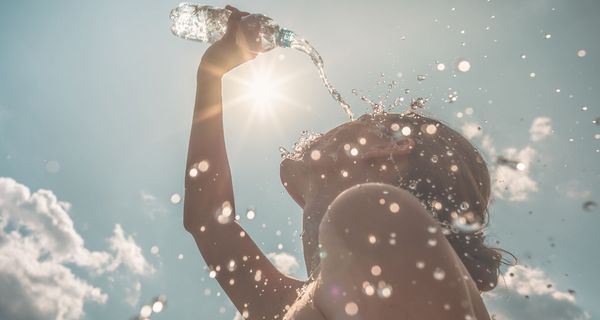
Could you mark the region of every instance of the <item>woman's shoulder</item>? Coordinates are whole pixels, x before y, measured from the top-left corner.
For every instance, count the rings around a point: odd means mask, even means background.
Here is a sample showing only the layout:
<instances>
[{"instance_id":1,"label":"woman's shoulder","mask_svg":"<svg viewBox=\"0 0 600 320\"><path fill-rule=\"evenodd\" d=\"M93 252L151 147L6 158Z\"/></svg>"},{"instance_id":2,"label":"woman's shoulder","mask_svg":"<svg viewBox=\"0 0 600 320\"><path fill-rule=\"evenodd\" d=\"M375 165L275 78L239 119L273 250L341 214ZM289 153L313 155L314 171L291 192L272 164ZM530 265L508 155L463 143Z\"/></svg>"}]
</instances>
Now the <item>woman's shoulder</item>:
<instances>
[{"instance_id":1,"label":"woman's shoulder","mask_svg":"<svg viewBox=\"0 0 600 320\"><path fill-rule=\"evenodd\" d=\"M335 198L321 222L319 233L321 252L321 283L316 292L315 299L317 306L327 318L336 319L358 314L364 319L393 319L430 318L463 319L468 315L481 319L490 319L482 312L474 312L482 302L475 286L458 257L446 239L440 226L419 200L407 191L390 185L378 183L366 183L349 188ZM472 301L468 305L463 301Z\"/></svg>"}]
</instances>

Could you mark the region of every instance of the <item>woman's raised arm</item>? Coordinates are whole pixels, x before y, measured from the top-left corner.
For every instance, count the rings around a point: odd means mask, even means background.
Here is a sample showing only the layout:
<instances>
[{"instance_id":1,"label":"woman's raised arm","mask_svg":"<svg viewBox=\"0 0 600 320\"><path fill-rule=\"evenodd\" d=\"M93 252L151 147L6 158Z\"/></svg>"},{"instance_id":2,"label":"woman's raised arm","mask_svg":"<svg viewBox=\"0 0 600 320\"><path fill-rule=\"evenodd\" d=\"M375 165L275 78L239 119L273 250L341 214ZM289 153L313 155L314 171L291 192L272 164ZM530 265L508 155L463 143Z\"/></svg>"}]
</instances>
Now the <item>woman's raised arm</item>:
<instances>
[{"instance_id":1,"label":"woman's raised arm","mask_svg":"<svg viewBox=\"0 0 600 320\"><path fill-rule=\"evenodd\" d=\"M236 213L230 169L225 148L221 91L221 80L225 73L247 61L251 60L256 56L237 45L236 36L240 18L246 14L230 8L233 12L230 18L226 35L207 50L203 57L198 70L196 99L186 167L184 211L184 227L193 235L199 249L207 264L214 272L216 279L240 312L246 312L254 319L273 319L274 315L282 314L286 304L291 304L296 297L296 290L302 286L303 282L283 275L275 268L235 220Z\"/></svg>"}]
</instances>

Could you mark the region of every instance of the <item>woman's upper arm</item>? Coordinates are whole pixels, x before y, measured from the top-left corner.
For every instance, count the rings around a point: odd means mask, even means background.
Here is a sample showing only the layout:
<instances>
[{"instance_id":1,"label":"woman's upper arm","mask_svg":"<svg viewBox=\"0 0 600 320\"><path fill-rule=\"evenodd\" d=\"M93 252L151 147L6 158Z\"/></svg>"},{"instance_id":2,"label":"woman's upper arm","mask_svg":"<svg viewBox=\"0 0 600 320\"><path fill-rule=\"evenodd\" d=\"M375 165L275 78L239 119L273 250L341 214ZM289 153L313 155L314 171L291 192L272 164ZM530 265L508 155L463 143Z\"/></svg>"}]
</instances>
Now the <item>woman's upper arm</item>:
<instances>
[{"instance_id":1,"label":"woman's upper arm","mask_svg":"<svg viewBox=\"0 0 600 320\"><path fill-rule=\"evenodd\" d=\"M489 319L475 285L467 273L462 263L443 234L440 226L421 204L419 200L407 191L385 184L369 183L353 187L340 194L331 205L320 226L319 239L322 249L326 254L321 263L321 285L316 299L318 306L328 319L344 318L348 313L356 311L362 319L427 319L431 318L462 319L467 315L477 319Z\"/></svg>"},{"instance_id":2,"label":"woman's upper arm","mask_svg":"<svg viewBox=\"0 0 600 320\"><path fill-rule=\"evenodd\" d=\"M217 214L198 214L206 218L201 221L186 227L193 236L199 249L211 272L230 299L239 311L249 313L251 319L272 319L276 315L282 316L286 304L290 304L296 299L297 289L301 288L304 282L287 276L278 271L239 224L234 219L218 220ZM194 204L193 195L187 194L188 201L186 210L194 210ZM235 212L231 211L230 216L235 218Z\"/></svg>"}]
</instances>

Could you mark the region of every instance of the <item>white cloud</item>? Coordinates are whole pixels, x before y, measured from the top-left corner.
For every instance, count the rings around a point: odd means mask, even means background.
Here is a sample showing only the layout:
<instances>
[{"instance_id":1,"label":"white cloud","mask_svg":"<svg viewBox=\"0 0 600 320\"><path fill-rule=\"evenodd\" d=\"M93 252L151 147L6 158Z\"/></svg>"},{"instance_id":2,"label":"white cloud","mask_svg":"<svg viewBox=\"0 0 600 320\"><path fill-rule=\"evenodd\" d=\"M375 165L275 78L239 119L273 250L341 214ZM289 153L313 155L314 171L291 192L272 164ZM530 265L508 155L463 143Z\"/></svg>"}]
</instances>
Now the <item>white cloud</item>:
<instances>
[{"instance_id":1,"label":"white cloud","mask_svg":"<svg viewBox=\"0 0 600 320\"><path fill-rule=\"evenodd\" d=\"M490 173L492 180L492 192L495 197L510 201L518 202L527 200L530 193L538 191L538 183L530 176L531 172L530 168L537 152L533 147L529 146L519 149L512 147L504 149L500 156L498 153L490 135L484 135L482 139L482 147L490 158L497 162L499 157L515 163L515 166L496 163L495 167L491 168Z\"/></svg>"},{"instance_id":2,"label":"white cloud","mask_svg":"<svg viewBox=\"0 0 600 320\"><path fill-rule=\"evenodd\" d=\"M104 304L108 297L101 289L92 285L72 272L71 267L75 265L96 275L116 269L121 264L135 274L147 274L152 269L141 255L141 251L130 236L126 237L119 225L115 226L115 234L109 241L114 254L104 251L91 251L85 247L84 240L76 230L68 212L71 206L67 203L59 201L51 191L39 190L33 193L25 186L12 179L0 177L0 297L0 319L12 320L17 319L57 319L62 320L83 318L84 314L84 304L90 302Z\"/></svg>"},{"instance_id":3,"label":"white cloud","mask_svg":"<svg viewBox=\"0 0 600 320\"><path fill-rule=\"evenodd\" d=\"M495 314L495 319L500 320L540 319L553 320L560 320L564 319L575 320L591 319L589 315L576 304L575 296L567 292L559 290L556 284L544 274L543 270L536 268L530 268L523 266L511 266L499 280L498 287L489 293L485 294L484 298L491 314Z\"/></svg>"},{"instance_id":4,"label":"white cloud","mask_svg":"<svg viewBox=\"0 0 600 320\"><path fill-rule=\"evenodd\" d=\"M530 193L538 191L537 182L530 177L530 167L536 152L532 147L528 146L518 151L516 148L506 148L503 153L504 158L519 162L519 169L504 165L498 165L492 174L493 184L493 192L495 196L501 199L505 199L511 201L525 201Z\"/></svg>"},{"instance_id":5,"label":"white cloud","mask_svg":"<svg viewBox=\"0 0 600 320\"><path fill-rule=\"evenodd\" d=\"M125 300L130 307L135 307L139 303L141 295L141 283L137 280L131 287L126 289L126 296Z\"/></svg>"},{"instance_id":6,"label":"white cloud","mask_svg":"<svg viewBox=\"0 0 600 320\"><path fill-rule=\"evenodd\" d=\"M474 123L465 123L461 128L463 135L469 140L479 136L482 134L481 128L478 124Z\"/></svg>"},{"instance_id":7,"label":"white cloud","mask_svg":"<svg viewBox=\"0 0 600 320\"><path fill-rule=\"evenodd\" d=\"M157 197L145 191L140 191L140 195L144 212L149 215L152 220L158 216L166 214L168 212L165 206L161 203Z\"/></svg>"},{"instance_id":8,"label":"white cloud","mask_svg":"<svg viewBox=\"0 0 600 320\"><path fill-rule=\"evenodd\" d=\"M557 185L555 188L558 193L562 195L566 195L569 198L577 200L587 198L591 196L591 191L584 188L579 181L575 180L571 180L567 182Z\"/></svg>"},{"instance_id":9,"label":"white cloud","mask_svg":"<svg viewBox=\"0 0 600 320\"><path fill-rule=\"evenodd\" d=\"M547 117L536 117L533 121L529 131L530 133L530 138L532 142L537 142L542 140L548 136L552 133L551 119Z\"/></svg>"},{"instance_id":10,"label":"white cloud","mask_svg":"<svg viewBox=\"0 0 600 320\"><path fill-rule=\"evenodd\" d=\"M136 243L132 236L126 236L123 229L119 223L115 227L113 236L108 240L111 249L115 254L112 263L107 268L108 271L113 271L122 265L134 274L145 275L153 273L155 270L147 261L143 255L140 247Z\"/></svg>"},{"instance_id":11,"label":"white cloud","mask_svg":"<svg viewBox=\"0 0 600 320\"><path fill-rule=\"evenodd\" d=\"M299 263L295 257L285 252L279 253L270 253L266 255L272 262L278 270L284 274L289 275L295 273L299 267Z\"/></svg>"}]
</instances>

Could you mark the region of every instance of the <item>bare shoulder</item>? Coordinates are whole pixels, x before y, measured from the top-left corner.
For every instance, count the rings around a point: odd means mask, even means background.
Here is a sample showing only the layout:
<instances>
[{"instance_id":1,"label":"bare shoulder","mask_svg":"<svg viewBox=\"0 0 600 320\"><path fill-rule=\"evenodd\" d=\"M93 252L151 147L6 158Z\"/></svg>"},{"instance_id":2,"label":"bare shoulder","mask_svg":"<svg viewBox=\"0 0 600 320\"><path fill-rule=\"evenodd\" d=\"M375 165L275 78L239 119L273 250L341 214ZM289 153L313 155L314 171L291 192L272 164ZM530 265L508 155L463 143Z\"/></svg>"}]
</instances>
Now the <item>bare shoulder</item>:
<instances>
[{"instance_id":1,"label":"bare shoulder","mask_svg":"<svg viewBox=\"0 0 600 320\"><path fill-rule=\"evenodd\" d=\"M422 319L433 318L456 319L489 319L476 287L436 221L421 204L419 200L407 191L390 185L375 183L356 185L341 193L333 202L326 213L320 226L319 239L322 248L321 275L322 285L317 291L315 299L320 310L325 314L327 319L340 319L355 313L364 319Z\"/></svg>"}]
</instances>

